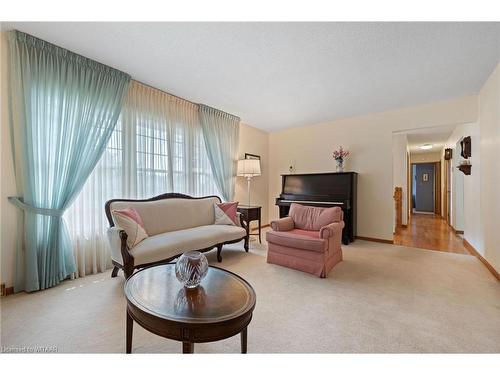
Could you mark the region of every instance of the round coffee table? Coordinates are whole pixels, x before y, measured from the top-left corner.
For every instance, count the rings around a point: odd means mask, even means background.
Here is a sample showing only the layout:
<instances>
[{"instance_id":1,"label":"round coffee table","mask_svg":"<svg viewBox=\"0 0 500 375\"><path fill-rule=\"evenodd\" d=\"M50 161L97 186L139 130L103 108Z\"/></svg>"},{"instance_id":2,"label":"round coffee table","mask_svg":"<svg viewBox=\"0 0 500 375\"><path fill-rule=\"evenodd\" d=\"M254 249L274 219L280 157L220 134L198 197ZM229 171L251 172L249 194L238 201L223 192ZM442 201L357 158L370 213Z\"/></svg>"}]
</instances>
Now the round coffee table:
<instances>
[{"instance_id":1,"label":"round coffee table","mask_svg":"<svg viewBox=\"0 0 500 375\"><path fill-rule=\"evenodd\" d=\"M182 342L183 353L193 353L194 343L211 342L227 338L241 333L241 353L247 353L247 327L251 320L256 301L256 295L251 285L238 275L216 267L210 266L206 276L198 287L193 289L184 288L175 275L175 264L166 264L143 269L135 273L126 281L124 289L127 302L126 341L126 352L131 354L133 325L134 321L147 330L157 335Z\"/></svg>"}]
</instances>

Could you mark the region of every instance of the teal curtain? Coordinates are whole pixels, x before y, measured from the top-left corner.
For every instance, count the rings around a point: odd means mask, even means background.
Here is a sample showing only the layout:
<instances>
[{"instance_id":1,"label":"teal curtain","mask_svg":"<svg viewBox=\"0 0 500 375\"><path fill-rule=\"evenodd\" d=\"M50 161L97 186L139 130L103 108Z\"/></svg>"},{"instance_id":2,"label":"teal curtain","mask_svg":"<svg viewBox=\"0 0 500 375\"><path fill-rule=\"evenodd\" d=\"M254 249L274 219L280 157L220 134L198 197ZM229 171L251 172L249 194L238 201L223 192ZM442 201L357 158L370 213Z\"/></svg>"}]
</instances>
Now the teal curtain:
<instances>
[{"instance_id":1,"label":"teal curtain","mask_svg":"<svg viewBox=\"0 0 500 375\"><path fill-rule=\"evenodd\" d=\"M239 128L240 118L210 107L200 104L199 107L199 114L207 153L211 166L216 185L225 201L232 201L234 197L239 135Z\"/></svg>"},{"instance_id":2,"label":"teal curtain","mask_svg":"<svg viewBox=\"0 0 500 375\"><path fill-rule=\"evenodd\" d=\"M68 234L62 215L76 197L101 156L116 124L130 79L126 74L19 31L10 31L9 35L10 119L18 197L9 197L10 201L22 210L19 234L14 291L32 291L48 288L57 284L76 270Z\"/></svg>"}]
</instances>

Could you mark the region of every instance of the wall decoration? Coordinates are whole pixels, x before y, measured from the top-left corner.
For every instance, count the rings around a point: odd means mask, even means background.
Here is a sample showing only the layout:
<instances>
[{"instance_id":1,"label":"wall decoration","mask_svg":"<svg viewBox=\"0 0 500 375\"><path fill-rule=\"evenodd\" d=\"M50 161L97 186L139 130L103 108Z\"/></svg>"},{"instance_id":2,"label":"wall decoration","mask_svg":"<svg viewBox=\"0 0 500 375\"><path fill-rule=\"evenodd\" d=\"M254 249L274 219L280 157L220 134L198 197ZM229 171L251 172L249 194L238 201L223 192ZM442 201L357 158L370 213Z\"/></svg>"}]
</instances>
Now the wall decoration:
<instances>
[{"instance_id":1,"label":"wall decoration","mask_svg":"<svg viewBox=\"0 0 500 375\"><path fill-rule=\"evenodd\" d=\"M468 137L464 137L460 142L461 148L461 156L465 159L469 159L467 158L471 157L471 138L470 136L466 136Z\"/></svg>"},{"instance_id":2,"label":"wall decoration","mask_svg":"<svg viewBox=\"0 0 500 375\"><path fill-rule=\"evenodd\" d=\"M465 175L471 175L471 165L468 161L464 161L459 165L456 167Z\"/></svg>"},{"instance_id":3,"label":"wall decoration","mask_svg":"<svg viewBox=\"0 0 500 375\"><path fill-rule=\"evenodd\" d=\"M451 160L452 158L452 149L450 148L446 148L445 150L444 159L447 160Z\"/></svg>"},{"instance_id":4,"label":"wall decoration","mask_svg":"<svg viewBox=\"0 0 500 375\"><path fill-rule=\"evenodd\" d=\"M247 153L245 153L245 159L247 159L260 160L260 156L258 155Z\"/></svg>"}]
</instances>

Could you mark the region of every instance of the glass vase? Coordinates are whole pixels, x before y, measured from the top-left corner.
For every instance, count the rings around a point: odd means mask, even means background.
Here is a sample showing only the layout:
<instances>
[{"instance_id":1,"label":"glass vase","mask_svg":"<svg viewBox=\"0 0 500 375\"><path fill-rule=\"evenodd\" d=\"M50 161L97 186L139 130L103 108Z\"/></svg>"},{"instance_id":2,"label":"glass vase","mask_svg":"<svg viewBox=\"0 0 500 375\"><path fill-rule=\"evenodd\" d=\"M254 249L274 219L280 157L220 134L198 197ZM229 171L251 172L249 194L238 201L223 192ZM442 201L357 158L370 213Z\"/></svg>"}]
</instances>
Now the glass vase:
<instances>
[{"instance_id":1,"label":"glass vase","mask_svg":"<svg viewBox=\"0 0 500 375\"><path fill-rule=\"evenodd\" d=\"M175 271L177 279L187 288L196 288L200 284L202 280L206 275L208 271L208 262L205 256L201 253L197 251L191 251L185 253L180 257L176 263L175 267Z\"/></svg>"},{"instance_id":2,"label":"glass vase","mask_svg":"<svg viewBox=\"0 0 500 375\"><path fill-rule=\"evenodd\" d=\"M344 160L342 159L336 159L336 171L339 172L344 172Z\"/></svg>"}]
</instances>

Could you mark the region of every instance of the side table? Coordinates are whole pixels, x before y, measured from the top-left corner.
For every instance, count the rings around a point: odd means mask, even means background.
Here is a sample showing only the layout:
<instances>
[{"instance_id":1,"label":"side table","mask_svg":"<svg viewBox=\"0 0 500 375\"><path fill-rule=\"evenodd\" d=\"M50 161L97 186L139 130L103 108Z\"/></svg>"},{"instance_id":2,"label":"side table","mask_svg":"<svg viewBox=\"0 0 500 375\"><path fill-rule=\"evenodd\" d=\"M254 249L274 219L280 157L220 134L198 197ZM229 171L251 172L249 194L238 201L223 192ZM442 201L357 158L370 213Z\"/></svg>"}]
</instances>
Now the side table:
<instances>
[{"instance_id":1,"label":"side table","mask_svg":"<svg viewBox=\"0 0 500 375\"><path fill-rule=\"evenodd\" d=\"M247 235L258 235L256 234L250 234L250 222L257 220L258 222L258 229L259 243L263 243L261 241L261 206L257 206L239 205L236 210L243 215L243 219L247 224Z\"/></svg>"}]
</instances>

